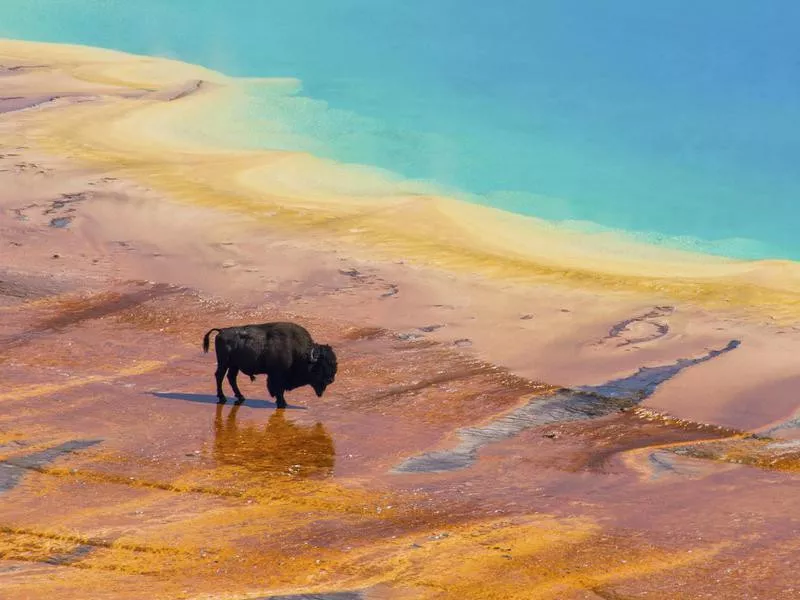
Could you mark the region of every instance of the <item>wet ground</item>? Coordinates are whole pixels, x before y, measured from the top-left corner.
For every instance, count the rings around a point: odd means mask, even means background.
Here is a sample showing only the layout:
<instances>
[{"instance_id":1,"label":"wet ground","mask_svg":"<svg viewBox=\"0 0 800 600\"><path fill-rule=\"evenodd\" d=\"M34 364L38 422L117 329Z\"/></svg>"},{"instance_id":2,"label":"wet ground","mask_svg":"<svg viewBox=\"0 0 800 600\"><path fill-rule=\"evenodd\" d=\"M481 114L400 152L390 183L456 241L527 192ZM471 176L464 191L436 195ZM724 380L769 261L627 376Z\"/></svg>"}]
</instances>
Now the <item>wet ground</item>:
<instances>
[{"instance_id":1,"label":"wet ground","mask_svg":"<svg viewBox=\"0 0 800 600\"><path fill-rule=\"evenodd\" d=\"M592 388L568 390L528 381L433 342L331 321L306 323L318 338L335 344L340 357L340 376L322 400L303 390L290 393L288 410L276 411L261 381L242 383L247 402L219 406L213 393L213 358L199 350L204 329L223 320L264 321L277 316L268 306L237 307L173 286L128 281L106 291L11 298L4 308L1 359L5 383L0 395L1 576L9 597L140 597L145 589L152 597L315 598L473 597L478 598L792 598L798 588L792 565L797 555L797 445L743 432L671 419L638 406L642 400L668 378L736 349L736 343Z\"/></svg>"}]
</instances>

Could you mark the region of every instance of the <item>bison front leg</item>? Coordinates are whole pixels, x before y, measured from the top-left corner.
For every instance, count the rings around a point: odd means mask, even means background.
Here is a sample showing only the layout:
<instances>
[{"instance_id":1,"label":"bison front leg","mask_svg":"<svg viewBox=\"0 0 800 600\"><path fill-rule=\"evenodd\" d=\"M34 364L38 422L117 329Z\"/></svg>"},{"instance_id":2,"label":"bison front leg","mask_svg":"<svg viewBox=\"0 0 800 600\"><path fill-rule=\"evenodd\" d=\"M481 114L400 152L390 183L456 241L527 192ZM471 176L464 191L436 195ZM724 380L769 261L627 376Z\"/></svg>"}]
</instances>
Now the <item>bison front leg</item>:
<instances>
[{"instance_id":1,"label":"bison front leg","mask_svg":"<svg viewBox=\"0 0 800 600\"><path fill-rule=\"evenodd\" d=\"M286 408L287 404L284 397L284 387L280 376L272 374L267 376L267 389L272 398L276 398L276 408Z\"/></svg>"},{"instance_id":2,"label":"bison front leg","mask_svg":"<svg viewBox=\"0 0 800 600\"><path fill-rule=\"evenodd\" d=\"M239 404L245 401L245 398L240 391L238 387L237 381L237 377L239 369L234 367L230 367L227 374L227 378L230 385L234 393Z\"/></svg>"}]
</instances>

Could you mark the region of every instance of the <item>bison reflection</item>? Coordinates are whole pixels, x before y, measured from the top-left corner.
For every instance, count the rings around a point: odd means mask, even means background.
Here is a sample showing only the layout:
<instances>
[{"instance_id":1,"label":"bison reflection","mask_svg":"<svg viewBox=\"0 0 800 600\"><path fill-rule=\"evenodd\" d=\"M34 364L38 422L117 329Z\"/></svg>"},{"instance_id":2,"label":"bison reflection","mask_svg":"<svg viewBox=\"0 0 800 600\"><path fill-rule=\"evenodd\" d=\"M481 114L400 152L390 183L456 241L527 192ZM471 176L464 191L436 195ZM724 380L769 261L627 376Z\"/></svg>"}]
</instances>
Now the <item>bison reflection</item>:
<instances>
[{"instance_id":1,"label":"bison reflection","mask_svg":"<svg viewBox=\"0 0 800 600\"><path fill-rule=\"evenodd\" d=\"M285 418L284 411L275 411L265 425L258 423L239 424L236 419L240 405L233 405L227 417L223 417L224 406L218 404L214 423L215 437L213 455L220 465L240 467L254 474L273 475L289 475L299 477L324 477L332 475L335 458L335 452L332 438L321 423L309 426L300 425Z\"/></svg>"}]
</instances>

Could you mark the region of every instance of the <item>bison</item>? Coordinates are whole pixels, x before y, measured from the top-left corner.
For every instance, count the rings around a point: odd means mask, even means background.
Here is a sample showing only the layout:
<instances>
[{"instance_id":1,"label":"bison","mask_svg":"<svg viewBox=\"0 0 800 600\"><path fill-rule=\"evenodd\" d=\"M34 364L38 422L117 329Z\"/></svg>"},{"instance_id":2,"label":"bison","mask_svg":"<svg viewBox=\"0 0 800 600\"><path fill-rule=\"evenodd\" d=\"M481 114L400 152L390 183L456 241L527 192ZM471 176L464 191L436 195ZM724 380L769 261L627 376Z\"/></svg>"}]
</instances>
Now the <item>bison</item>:
<instances>
[{"instance_id":1,"label":"bison","mask_svg":"<svg viewBox=\"0 0 800 600\"><path fill-rule=\"evenodd\" d=\"M245 399L238 387L236 378L240 371L254 380L256 374L267 374L267 391L275 399L278 408L286 408L284 392L309 384L320 398L329 384L334 382L337 369L337 358L331 346L315 343L307 330L300 325L286 322L278 322L221 328L213 328L206 333L203 339L203 350L208 353L210 334L216 330L215 347L217 361L216 380L218 401L225 404L226 398L222 390L222 383L227 371L227 379L240 405Z\"/></svg>"}]
</instances>

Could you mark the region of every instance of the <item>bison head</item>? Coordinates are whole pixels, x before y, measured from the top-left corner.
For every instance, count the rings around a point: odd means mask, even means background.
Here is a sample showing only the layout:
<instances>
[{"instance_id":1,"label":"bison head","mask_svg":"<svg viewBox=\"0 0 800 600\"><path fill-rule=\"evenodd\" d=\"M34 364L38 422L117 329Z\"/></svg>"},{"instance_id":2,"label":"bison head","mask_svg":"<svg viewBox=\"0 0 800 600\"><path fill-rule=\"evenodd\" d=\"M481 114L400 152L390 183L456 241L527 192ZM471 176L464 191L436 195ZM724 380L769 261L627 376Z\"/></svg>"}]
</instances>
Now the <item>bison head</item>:
<instances>
[{"instance_id":1,"label":"bison head","mask_svg":"<svg viewBox=\"0 0 800 600\"><path fill-rule=\"evenodd\" d=\"M314 344L309 355L309 382L318 397L322 397L327 386L334 382L337 369L337 358L331 346L325 345Z\"/></svg>"}]
</instances>

